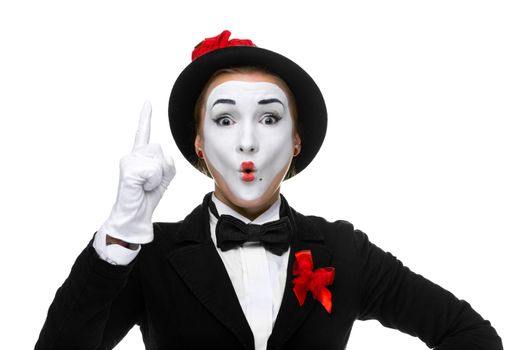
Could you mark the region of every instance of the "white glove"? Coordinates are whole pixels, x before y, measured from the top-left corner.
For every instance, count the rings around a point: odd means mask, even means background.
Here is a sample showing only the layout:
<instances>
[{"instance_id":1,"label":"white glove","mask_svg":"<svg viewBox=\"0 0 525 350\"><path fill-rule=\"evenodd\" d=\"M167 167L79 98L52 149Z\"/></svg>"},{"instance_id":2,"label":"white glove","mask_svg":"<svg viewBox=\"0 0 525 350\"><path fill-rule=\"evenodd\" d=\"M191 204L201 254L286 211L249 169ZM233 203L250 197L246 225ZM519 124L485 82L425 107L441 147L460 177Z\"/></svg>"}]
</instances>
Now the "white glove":
<instances>
[{"instance_id":1,"label":"white glove","mask_svg":"<svg viewBox=\"0 0 525 350\"><path fill-rule=\"evenodd\" d=\"M172 157L165 158L159 144L149 144L151 121L151 104L147 101L143 106L132 152L120 159L120 174L118 191L116 201L109 216L100 229L101 233L117 238L129 243L141 244L151 242L153 237L152 215L162 196L175 174L175 167Z\"/></svg>"}]
</instances>

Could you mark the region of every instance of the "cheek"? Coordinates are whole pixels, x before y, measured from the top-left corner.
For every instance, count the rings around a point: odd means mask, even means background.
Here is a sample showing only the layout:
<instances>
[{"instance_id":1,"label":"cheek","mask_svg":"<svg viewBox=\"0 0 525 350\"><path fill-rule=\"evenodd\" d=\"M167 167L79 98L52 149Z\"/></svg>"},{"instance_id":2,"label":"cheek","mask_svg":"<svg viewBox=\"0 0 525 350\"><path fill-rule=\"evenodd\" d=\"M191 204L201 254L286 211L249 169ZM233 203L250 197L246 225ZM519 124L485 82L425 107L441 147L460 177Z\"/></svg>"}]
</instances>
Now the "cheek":
<instances>
[{"instance_id":1,"label":"cheek","mask_svg":"<svg viewBox=\"0 0 525 350\"><path fill-rule=\"evenodd\" d=\"M231 142L231 138L224 134L219 132L207 132L205 127L203 141L203 146L208 155L215 154L219 153L226 148L229 142Z\"/></svg>"},{"instance_id":2,"label":"cheek","mask_svg":"<svg viewBox=\"0 0 525 350\"><path fill-rule=\"evenodd\" d=\"M264 155L264 164L260 164L265 168L264 174L267 179L272 178L279 173L285 168L285 172L293 157L293 140L291 130L288 132L279 134L275 133L269 135L266 150L261 150Z\"/></svg>"},{"instance_id":3,"label":"cheek","mask_svg":"<svg viewBox=\"0 0 525 350\"><path fill-rule=\"evenodd\" d=\"M208 152L213 149L213 145L217 143L217 135L210 130L211 126L205 121L204 120L201 129L202 140L203 148Z\"/></svg>"},{"instance_id":4,"label":"cheek","mask_svg":"<svg viewBox=\"0 0 525 350\"><path fill-rule=\"evenodd\" d=\"M232 166L228 166L232 158L232 152L228 152L231 148L232 138L224 133L216 132L218 131L211 132L208 125L203 127L203 135L202 139L205 161L209 168L212 168L225 176L224 172Z\"/></svg>"},{"instance_id":5,"label":"cheek","mask_svg":"<svg viewBox=\"0 0 525 350\"><path fill-rule=\"evenodd\" d=\"M265 135L264 135L267 141L268 149L269 149L276 153L281 153L287 156L291 151L292 153L294 136L293 129L291 123L288 123L285 127L276 129L272 131L270 131ZM276 156L281 156L281 154L277 154Z\"/></svg>"}]
</instances>

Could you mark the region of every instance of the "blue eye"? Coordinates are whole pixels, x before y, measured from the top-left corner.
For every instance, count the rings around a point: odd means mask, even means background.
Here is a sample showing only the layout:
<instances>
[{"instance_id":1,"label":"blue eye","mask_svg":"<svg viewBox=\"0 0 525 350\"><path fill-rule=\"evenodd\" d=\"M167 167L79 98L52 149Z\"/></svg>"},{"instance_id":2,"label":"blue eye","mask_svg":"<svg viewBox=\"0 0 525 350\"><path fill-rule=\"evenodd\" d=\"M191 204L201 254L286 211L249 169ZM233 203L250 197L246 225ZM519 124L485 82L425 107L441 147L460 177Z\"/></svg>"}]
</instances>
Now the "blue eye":
<instances>
[{"instance_id":1,"label":"blue eye","mask_svg":"<svg viewBox=\"0 0 525 350\"><path fill-rule=\"evenodd\" d=\"M265 114L262 119L261 122L266 125L272 125L277 123L282 118L272 114Z\"/></svg>"},{"instance_id":2,"label":"blue eye","mask_svg":"<svg viewBox=\"0 0 525 350\"><path fill-rule=\"evenodd\" d=\"M213 120L218 126L229 126L234 124L234 122L231 117L230 117L226 115L222 115L224 116L219 116L219 117Z\"/></svg>"}]
</instances>

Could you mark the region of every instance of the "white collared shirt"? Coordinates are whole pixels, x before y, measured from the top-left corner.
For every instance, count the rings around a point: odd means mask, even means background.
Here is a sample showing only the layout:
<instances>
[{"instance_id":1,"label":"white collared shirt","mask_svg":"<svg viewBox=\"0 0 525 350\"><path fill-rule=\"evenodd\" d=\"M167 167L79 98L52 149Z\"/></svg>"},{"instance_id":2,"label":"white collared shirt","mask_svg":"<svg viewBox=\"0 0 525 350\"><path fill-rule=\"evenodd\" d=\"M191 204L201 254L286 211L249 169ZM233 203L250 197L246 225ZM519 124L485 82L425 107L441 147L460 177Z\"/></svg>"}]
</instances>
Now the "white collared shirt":
<instances>
[{"instance_id":1,"label":"white collared shirt","mask_svg":"<svg viewBox=\"0 0 525 350\"><path fill-rule=\"evenodd\" d=\"M267 251L261 244L254 242L248 242L243 245L224 252L217 247L218 253L222 260L233 285L242 309L254 336L255 350L266 350L267 341L272 331L283 297L286 280L289 249L280 256ZM217 208L219 215L228 214L246 223L261 224L279 219L280 198L266 211L252 221L239 214L218 199L213 194L212 199ZM211 237L217 248L215 229L218 220L210 211L210 227Z\"/></svg>"},{"instance_id":2,"label":"white collared shirt","mask_svg":"<svg viewBox=\"0 0 525 350\"><path fill-rule=\"evenodd\" d=\"M282 301L286 282L287 268L290 248L280 256L267 251L262 245L256 242L248 242L241 246L224 252L217 247L215 230L218 219L210 212L210 230L212 239L229 276L242 309L254 336L255 350L265 350ZM96 233L93 245L100 258L116 265L128 265L137 255L140 250L131 250L115 244L106 246L105 234ZM252 221L239 214L222 202L213 193L212 198L219 214L228 214L246 223L261 224L279 219L279 212L281 201L280 197L272 206L258 217Z\"/></svg>"}]
</instances>

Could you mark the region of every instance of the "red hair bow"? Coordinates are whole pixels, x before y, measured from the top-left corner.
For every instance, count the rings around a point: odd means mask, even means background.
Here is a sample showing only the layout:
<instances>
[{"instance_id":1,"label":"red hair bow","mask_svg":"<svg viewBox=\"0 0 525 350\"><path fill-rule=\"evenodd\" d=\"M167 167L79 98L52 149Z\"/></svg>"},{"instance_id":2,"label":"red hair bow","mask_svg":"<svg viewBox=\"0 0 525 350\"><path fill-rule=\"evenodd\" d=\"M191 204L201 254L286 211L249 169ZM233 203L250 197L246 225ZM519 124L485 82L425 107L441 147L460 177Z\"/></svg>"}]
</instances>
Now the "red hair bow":
<instances>
[{"instance_id":1,"label":"red hair bow","mask_svg":"<svg viewBox=\"0 0 525 350\"><path fill-rule=\"evenodd\" d=\"M330 267L318 268L313 271L313 260L310 250L303 250L295 253L296 260L294 264L292 272L295 277L293 280L294 285L293 290L301 306L303 305L308 291L312 293L313 298L319 301L324 307L328 313L331 313L332 307L332 293L325 287L333 283L335 276L335 267Z\"/></svg>"},{"instance_id":2,"label":"red hair bow","mask_svg":"<svg viewBox=\"0 0 525 350\"><path fill-rule=\"evenodd\" d=\"M196 46L195 47L192 53L192 61L205 54L214 50L227 47L234 46L256 46L251 40L247 39L233 39L229 40L231 32L225 29L222 33L214 37L205 39Z\"/></svg>"}]
</instances>

